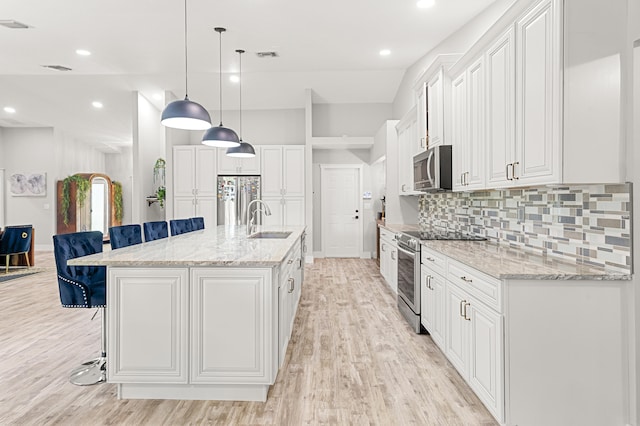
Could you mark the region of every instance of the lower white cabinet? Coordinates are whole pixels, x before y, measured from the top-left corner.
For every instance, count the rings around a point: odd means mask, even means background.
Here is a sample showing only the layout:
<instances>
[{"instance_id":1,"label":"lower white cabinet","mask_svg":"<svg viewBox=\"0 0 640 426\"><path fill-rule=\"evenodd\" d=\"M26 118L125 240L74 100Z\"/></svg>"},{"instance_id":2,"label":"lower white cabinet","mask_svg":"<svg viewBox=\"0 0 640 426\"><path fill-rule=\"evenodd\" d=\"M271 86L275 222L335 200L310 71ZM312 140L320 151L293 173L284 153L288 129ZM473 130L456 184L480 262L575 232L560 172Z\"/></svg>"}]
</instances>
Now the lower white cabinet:
<instances>
[{"instance_id":1,"label":"lower white cabinet","mask_svg":"<svg viewBox=\"0 0 640 426\"><path fill-rule=\"evenodd\" d=\"M279 335L278 340L278 365L282 366L286 355L286 351L291 337L292 332L297 309L301 295L304 263L301 256L301 249L300 244L296 244L281 266L278 293L279 323L278 331Z\"/></svg>"},{"instance_id":2,"label":"lower white cabinet","mask_svg":"<svg viewBox=\"0 0 640 426\"><path fill-rule=\"evenodd\" d=\"M193 268L191 272L190 295L191 319L191 342L190 383L222 383L272 383L269 351L265 350L265 343L271 339L273 322L271 316L270 302L271 296L271 269L197 268Z\"/></svg>"},{"instance_id":3,"label":"lower white cabinet","mask_svg":"<svg viewBox=\"0 0 640 426\"><path fill-rule=\"evenodd\" d=\"M390 233L381 231L380 240L380 272L386 282L394 293L397 294L397 244L394 237L392 238Z\"/></svg>"},{"instance_id":4,"label":"lower white cabinet","mask_svg":"<svg viewBox=\"0 0 640 426\"><path fill-rule=\"evenodd\" d=\"M444 328L445 320L445 301L444 297L445 283L445 279L439 274L435 273L427 267L422 266L421 271L421 323L430 334L434 342L444 351L444 338L445 332Z\"/></svg>"},{"instance_id":5,"label":"lower white cabinet","mask_svg":"<svg viewBox=\"0 0 640 426\"><path fill-rule=\"evenodd\" d=\"M108 268L109 282L107 289L107 326L109 330L107 344L109 360L107 364L107 373L108 381L114 383L188 383L188 301L189 289L188 270L184 268L137 269L131 268Z\"/></svg>"}]
</instances>

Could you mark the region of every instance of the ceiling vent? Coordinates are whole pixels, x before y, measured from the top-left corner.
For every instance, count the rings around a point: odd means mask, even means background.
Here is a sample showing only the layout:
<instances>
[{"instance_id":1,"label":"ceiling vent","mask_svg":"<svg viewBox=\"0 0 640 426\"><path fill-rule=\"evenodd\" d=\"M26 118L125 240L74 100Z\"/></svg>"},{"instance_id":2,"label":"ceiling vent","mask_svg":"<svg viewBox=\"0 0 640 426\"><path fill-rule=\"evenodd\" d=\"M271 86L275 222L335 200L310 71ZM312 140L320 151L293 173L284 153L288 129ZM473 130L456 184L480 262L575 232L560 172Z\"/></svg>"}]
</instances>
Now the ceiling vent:
<instances>
[{"instance_id":1,"label":"ceiling vent","mask_svg":"<svg viewBox=\"0 0 640 426\"><path fill-rule=\"evenodd\" d=\"M0 25L11 29L26 29L30 28L30 26L14 20L0 20Z\"/></svg>"},{"instance_id":2,"label":"ceiling vent","mask_svg":"<svg viewBox=\"0 0 640 426\"><path fill-rule=\"evenodd\" d=\"M261 58L270 58L268 57L274 58L279 56L277 52L273 51L265 51L261 52L256 52L256 55Z\"/></svg>"},{"instance_id":3,"label":"ceiling vent","mask_svg":"<svg viewBox=\"0 0 640 426\"><path fill-rule=\"evenodd\" d=\"M42 65L42 67L59 71L70 71L73 69L64 66L58 65Z\"/></svg>"}]
</instances>

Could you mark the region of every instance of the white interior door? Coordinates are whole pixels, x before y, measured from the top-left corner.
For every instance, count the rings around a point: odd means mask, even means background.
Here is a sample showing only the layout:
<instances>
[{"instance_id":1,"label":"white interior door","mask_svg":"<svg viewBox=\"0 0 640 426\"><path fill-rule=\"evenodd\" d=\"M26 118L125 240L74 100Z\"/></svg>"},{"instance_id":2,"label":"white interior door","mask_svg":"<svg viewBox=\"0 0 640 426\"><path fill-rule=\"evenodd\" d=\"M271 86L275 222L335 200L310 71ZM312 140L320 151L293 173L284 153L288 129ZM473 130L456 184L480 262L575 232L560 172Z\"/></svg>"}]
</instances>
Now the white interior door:
<instances>
[{"instance_id":1,"label":"white interior door","mask_svg":"<svg viewBox=\"0 0 640 426\"><path fill-rule=\"evenodd\" d=\"M321 165L321 174L322 232L321 230L323 252L326 257L360 257L362 242L362 209L360 195L361 177L362 167L357 165Z\"/></svg>"}]
</instances>

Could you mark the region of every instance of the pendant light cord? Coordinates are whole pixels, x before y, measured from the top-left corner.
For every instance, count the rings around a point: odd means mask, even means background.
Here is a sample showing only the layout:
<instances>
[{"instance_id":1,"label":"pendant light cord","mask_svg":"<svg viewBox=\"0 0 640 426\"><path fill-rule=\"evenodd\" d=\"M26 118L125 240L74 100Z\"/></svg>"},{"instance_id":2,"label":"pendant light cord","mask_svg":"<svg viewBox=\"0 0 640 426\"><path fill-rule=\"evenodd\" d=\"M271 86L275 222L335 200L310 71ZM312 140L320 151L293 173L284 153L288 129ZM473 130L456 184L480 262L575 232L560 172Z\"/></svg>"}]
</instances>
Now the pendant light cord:
<instances>
[{"instance_id":1,"label":"pendant light cord","mask_svg":"<svg viewBox=\"0 0 640 426\"><path fill-rule=\"evenodd\" d=\"M242 142L242 86L242 61L241 56L244 51L242 50L237 50L237 51L239 55L239 113L240 135L240 139Z\"/></svg>"},{"instance_id":2,"label":"pendant light cord","mask_svg":"<svg viewBox=\"0 0 640 426\"><path fill-rule=\"evenodd\" d=\"M187 0L185 0L184 5L184 39L185 61L185 99L188 99L188 60L187 37Z\"/></svg>"},{"instance_id":3,"label":"pendant light cord","mask_svg":"<svg viewBox=\"0 0 640 426\"><path fill-rule=\"evenodd\" d=\"M221 128L223 124L222 117L222 46L221 41L222 31L219 31L219 71L220 69L219 76L219 85L220 91L219 95L220 103L220 126Z\"/></svg>"}]
</instances>

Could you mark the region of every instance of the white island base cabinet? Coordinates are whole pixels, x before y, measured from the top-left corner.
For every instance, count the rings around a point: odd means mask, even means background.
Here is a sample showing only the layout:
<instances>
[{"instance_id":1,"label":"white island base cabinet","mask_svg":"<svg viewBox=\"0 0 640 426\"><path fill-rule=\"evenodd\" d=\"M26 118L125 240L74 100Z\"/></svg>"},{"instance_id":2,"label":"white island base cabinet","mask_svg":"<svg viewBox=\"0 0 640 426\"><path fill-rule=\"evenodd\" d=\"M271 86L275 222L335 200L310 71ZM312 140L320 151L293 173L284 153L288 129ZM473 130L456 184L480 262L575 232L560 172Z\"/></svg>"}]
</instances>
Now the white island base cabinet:
<instances>
[{"instance_id":1,"label":"white island base cabinet","mask_svg":"<svg viewBox=\"0 0 640 426\"><path fill-rule=\"evenodd\" d=\"M274 383L278 368L278 299L277 268L219 268L211 267L189 268L116 268L108 268L107 305L108 333L108 353L107 374L108 382L118 384L119 398L144 399L189 399L266 401L269 386Z\"/></svg>"}]
</instances>

